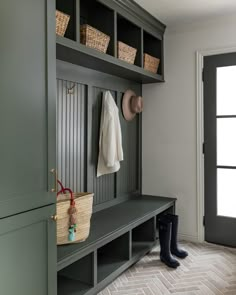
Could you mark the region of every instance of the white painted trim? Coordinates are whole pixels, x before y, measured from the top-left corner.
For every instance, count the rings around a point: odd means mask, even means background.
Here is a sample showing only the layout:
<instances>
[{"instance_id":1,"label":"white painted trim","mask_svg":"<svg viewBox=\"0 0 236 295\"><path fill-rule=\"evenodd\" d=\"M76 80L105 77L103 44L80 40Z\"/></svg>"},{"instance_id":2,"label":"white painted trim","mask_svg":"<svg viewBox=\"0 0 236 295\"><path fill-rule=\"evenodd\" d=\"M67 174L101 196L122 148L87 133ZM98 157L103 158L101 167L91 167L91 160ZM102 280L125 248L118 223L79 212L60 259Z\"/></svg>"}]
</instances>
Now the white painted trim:
<instances>
[{"instance_id":1,"label":"white painted trim","mask_svg":"<svg viewBox=\"0 0 236 295\"><path fill-rule=\"evenodd\" d=\"M226 48L213 49L205 50L200 50L196 52L196 85L197 107L197 166L197 207L198 205L197 212L197 216L198 222L197 220L198 228L197 226L198 236L198 242L204 242L205 238L204 225L203 227L204 207L204 156L202 152L202 145L204 141L204 97L202 77L202 72L204 64L204 57L207 56L236 52L236 45Z\"/></svg>"}]
</instances>

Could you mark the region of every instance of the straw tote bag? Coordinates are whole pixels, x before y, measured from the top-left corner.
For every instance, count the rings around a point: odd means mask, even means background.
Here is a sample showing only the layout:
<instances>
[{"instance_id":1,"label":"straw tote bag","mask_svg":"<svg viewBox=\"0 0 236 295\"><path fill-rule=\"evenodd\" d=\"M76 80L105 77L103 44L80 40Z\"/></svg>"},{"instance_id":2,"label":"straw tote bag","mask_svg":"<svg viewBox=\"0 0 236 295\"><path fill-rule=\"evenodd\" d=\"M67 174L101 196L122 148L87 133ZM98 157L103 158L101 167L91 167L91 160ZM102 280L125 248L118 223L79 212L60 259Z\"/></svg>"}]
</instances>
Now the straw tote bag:
<instances>
[{"instance_id":1,"label":"straw tote bag","mask_svg":"<svg viewBox=\"0 0 236 295\"><path fill-rule=\"evenodd\" d=\"M90 193L73 193L69 188L65 188L59 180L57 181L61 188L57 195L57 245L59 245L82 242L88 238L90 231L90 222L92 214L93 200L94 194Z\"/></svg>"}]
</instances>

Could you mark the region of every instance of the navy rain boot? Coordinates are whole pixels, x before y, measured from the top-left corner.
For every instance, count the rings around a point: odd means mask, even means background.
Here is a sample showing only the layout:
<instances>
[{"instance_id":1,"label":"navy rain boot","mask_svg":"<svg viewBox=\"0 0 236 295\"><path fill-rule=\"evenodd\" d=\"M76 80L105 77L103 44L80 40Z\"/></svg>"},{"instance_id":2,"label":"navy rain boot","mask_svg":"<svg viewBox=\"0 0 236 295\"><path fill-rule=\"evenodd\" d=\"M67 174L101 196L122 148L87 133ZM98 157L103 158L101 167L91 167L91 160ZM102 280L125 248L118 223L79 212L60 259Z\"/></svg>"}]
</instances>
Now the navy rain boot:
<instances>
[{"instance_id":1,"label":"navy rain boot","mask_svg":"<svg viewBox=\"0 0 236 295\"><path fill-rule=\"evenodd\" d=\"M182 259L187 257L188 256L188 252L179 248L178 245L177 237L178 235L178 216L176 215L168 214L166 217L169 219L172 224L171 241L171 253L177 257Z\"/></svg>"},{"instance_id":2,"label":"navy rain boot","mask_svg":"<svg viewBox=\"0 0 236 295\"><path fill-rule=\"evenodd\" d=\"M169 267L173 268L177 268L180 265L178 261L172 257L170 250L171 236L172 225L170 220L168 218L162 217L159 220L159 230L160 250L160 260L164 263Z\"/></svg>"}]
</instances>

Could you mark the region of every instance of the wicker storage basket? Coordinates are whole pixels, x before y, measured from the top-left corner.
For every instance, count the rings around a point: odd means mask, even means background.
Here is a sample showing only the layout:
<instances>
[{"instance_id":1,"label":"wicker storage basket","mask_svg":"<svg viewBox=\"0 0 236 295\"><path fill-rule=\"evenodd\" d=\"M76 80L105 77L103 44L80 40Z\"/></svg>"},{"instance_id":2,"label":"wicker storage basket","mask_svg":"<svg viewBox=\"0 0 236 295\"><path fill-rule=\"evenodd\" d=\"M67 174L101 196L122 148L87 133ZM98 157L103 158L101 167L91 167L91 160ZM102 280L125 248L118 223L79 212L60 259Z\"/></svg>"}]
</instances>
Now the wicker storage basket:
<instances>
[{"instance_id":1,"label":"wicker storage basket","mask_svg":"<svg viewBox=\"0 0 236 295\"><path fill-rule=\"evenodd\" d=\"M71 193L63 193L62 191L58 194L57 203L57 245L59 245L82 242L88 238L90 231L90 222L92 214L93 200L93 194L89 193L73 193L74 205L77 211L77 224L74 241L69 241L68 236L69 236L70 218L68 211L71 205ZM68 189L64 189L64 192L69 190Z\"/></svg>"},{"instance_id":2,"label":"wicker storage basket","mask_svg":"<svg viewBox=\"0 0 236 295\"><path fill-rule=\"evenodd\" d=\"M137 49L134 48L120 41L118 41L118 57L119 59L131 64L134 64L137 52Z\"/></svg>"},{"instance_id":3,"label":"wicker storage basket","mask_svg":"<svg viewBox=\"0 0 236 295\"><path fill-rule=\"evenodd\" d=\"M85 24L86 25L82 25L80 29L81 36L81 38L80 42L88 47L95 49L106 54L110 40L110 37L107 35L89 25Z\"/></svg>"},{"instance_id":4,"label":"wicker storage basket","mask_svg":"<svg viewBox=\"0 0 236 295\"><path fill-rule=\"evenodd\" d=\"M156 74L157 73L160 62L160 59L154 57L145 53L144 54L144 69L151 72Z\"/></svg>"},{"instance_id":5,"label":"wicker storage basket","mask_svg":"<svg viewBox=\"0 0 236 295\"><path fill-rule=\"evenodd\" d=\"M66 14L61 12L58 10L56 10L56 34L60 36L64 37L66 31L70 18L70 16Z\"/></svg>"}]
</instances>

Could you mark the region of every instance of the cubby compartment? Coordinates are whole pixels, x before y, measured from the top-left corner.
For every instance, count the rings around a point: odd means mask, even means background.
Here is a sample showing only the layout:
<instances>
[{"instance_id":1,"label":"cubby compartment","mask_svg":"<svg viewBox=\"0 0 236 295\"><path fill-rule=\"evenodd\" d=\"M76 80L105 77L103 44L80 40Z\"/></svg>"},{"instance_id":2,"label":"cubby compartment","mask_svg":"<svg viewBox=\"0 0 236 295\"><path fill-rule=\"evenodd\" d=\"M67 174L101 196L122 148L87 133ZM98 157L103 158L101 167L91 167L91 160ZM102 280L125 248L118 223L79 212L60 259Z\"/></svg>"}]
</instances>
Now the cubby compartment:
<instances>
[{"instance_id":1,"label":"cubby compartment","mask_svg":"<svg viewBox=\"0 0 236 295\"><path fill-rule=\"evenodd\" d=\"M56 9L70 16L70 20L64 37L72 40L76 40L76 0L56 0Z\"/></svg>"},{"instance_id":2,"label":"cubby compartment","mask_svg":"<svg viewBox=\"0 0 236 295\"><path fill-rule=\"evenodd\" d=\"M114 56L114 33L115 29L114 22L114 11L102 4L94 0L81 0L80 3L80 25L84 25L87 24L91 26L109 36L110 36L110 40L107 52L107 54Z\"/></svg>"},{"instance_id":3,"label":"cubby compartment","mask_svg":"<svg viewBox=\"0 0 236 295\"><path fill-rule=\"evenodd\" d=\"M164 64L163 37L165 29L165 25L154 19L150 22L147 17L143 15L143 11L137 5L137 18L130 10L129 3L123 1L121 5L105 0L56 0L56 8L60 11L70 15L70 21L64 37L57 37L57 59L77 65L89 68L143 84L160 82L164 82ZM153 62L151 58L147 56L150 72L144 68L144 53L145 53L161 60L156 74L155 72L155 64L159 61ZM105 55L108 38L96 32L98 30L111 38ZM95 31L90 28L84 28L81 35L81 25L87 25L93 27ZM122 54L119 56L119 51L118 44L119 40ZM86 42L86 35L90 35L89 41ZM135 52L132 48L137 50L134 61ZM132 3L132 7L136 4ZM96 39L96 43L92 41Z\"/></svg>"},{"instance_id":4,"label":"cubby compartment","mask_svg":"<svg viewBox=\"0 0 236 295\"><path fill-rule=\"evenodd\" d=\"M91 253L70 265L58 272L58 295L73 295L71 294L81 295L85 294L94 287L94 253Z\"/></svg>"},{"instance_id":5,"label":"cubby compartment","mask_svg":"<svg viewBox=\"0 0 236 295\"><path fill-rule=\"evenodd\" d=\"M150 34L144 31L143 34L143 53L146 53L156 58L160 59L160 63L158 68L158 72L156 72L160 75L163 75L163 70L162 72L163 66L163 41Z\"/></svg>"},{"instance_id":6,"label":"cubby compartment","mask_svg":"<svg viewBox=\"0 0 236 295\"><path fill-rule=\"evenodd\" d=\"M141 67L142 63L141 50L141 28L137 26L122 16L118 14L117 15L117 41L120 41L138 50L137 51L137 52L134 64Z\"/></svg>"},{"instance_id":7,"label":"cubby compartment","mask_svg":"<svg viewBox=\"0 0 236 295\"><path fill-rule=\"evenodd\" d=\"M156 222L155 218L152 218L132 230L132 257L144 255L146 251L147 253L153 246L156 240Z\"/></svg>"},{"instance_id":8,"label":"cubby compartment","mask_svg":"<svg viewBox=\"0 0 236 295\"><path fill-rule=\"evenodd\" d=\"M164 215L169 214L174 214L175 210L173 206L169 208L161 213L162 214L157 215L156 220L156 239L159 239L159 218Z\"/></svg>"},{"instance_id":9,"label":"cubby compartment","mask_svg":"<svg viewBox=\"0 0 236 295\"><path fill-rule=\"evenodd\" d=\"M102 281L107 277L124 265L125 263L129 261L129 252L130 254L129 247L129 233L127 233L105 245L97 250L97 277L98 283Z\"/></svg>"}]
</instances>

